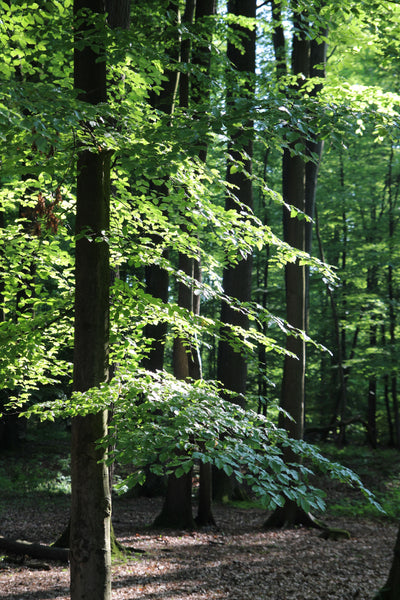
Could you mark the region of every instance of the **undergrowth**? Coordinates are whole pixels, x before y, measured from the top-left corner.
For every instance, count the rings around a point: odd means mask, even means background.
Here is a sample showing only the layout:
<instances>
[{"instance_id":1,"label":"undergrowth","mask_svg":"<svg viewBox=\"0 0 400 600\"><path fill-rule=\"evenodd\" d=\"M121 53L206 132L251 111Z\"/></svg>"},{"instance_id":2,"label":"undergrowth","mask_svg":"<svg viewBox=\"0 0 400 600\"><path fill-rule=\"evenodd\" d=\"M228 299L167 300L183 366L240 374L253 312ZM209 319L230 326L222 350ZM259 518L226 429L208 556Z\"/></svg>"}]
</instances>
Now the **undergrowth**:
<instances>
[{"instance_id":1,"label":"undergrowth","mask_svg":"<svg viewBox=\"0 0 400 600\"><path fill-rule=\"evenodd\" d=\"M69 434L63 424L57 426L46 424L35 424L35 426L28 429L27 435L14 450L0 451L0 498L2 502L10 498L15 502L30 500L37 501L40 497L49 496L55 497L69 495L70 487Z\"/></svg>"},{"instance_id":2,"label":"undergrowth","mask_svg":"<svg viewBox=\"0 0 400 600\"><path fill-rule=\"evenodd\" d=\"M10 498L15 502L35 502L50 496L55 501L70 495L69 433L64 423L54 424L36 424L29 428L26 438L15 451L0 451L0 505L6 505ZM382 448L374 450L362 445L354 445L339 449L332 444L323 444L319 446L320 452L331 460L351 469L360 477L364 485L373 493L386 514L383 518L397 521L400 517L400 452L394 449ZM314 484L326 492L327 512L331 515L370 518L382 518L382 514L373 506L356 490L325 477L318 477ZM261 508L261 504L250 499L243 502L237 501L229 504L240 509Z\"/></svg>"},{"instance_id":3,"label":"undergrowth","mask_svg":"<svg viewBox=\"0 0 400 600\"><path fill-rule=\"evenodd\" d=\"M336 448L333 444L320 445L321 453L333 460L351 469L357 473L365 486L374 493L376 499L384 510L385 514L380 513L374 506L370 504L355 490L342 485L333 486L327 482L328 490L327 499L327 510L331 515L371 518L384 518L397 521L400 516L400 452L392 448L382 448L374 449L361 445L350 445L340 449ZM319 481L318 484L324 487L325 483Z\"/></svg>"}]
</instances>

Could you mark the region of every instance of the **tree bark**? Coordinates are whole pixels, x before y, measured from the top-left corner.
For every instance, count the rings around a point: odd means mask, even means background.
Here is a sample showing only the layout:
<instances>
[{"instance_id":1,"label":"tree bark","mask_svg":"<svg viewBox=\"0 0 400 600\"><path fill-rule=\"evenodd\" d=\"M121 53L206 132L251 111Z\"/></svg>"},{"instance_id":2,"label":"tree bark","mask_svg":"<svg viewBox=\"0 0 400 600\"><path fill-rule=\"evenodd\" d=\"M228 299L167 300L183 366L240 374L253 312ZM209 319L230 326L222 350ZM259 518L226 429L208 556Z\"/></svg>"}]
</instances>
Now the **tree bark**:
<instances>
[{"instance_id":1,"label":"tree bark","mask_svg":"<svg viewBox=\"0 0 400 600\"><path fill-rule=\"evenodd\" d=\"M398 401L397 384L397 368L396 345L396 329L397 317L395 307L396 303L395 284L395 270L391 260L387 269L388 302L389 304L389 328L390 344L391 362L390 385L394 418L394 436L396 447L400 449L400 414ZM396 202L399 191L399 180L397 180L396 193L393 192L393 166L394 150L392 145L390 156L388 178L389 202L389 254L392 258L395 247L395 240L394 236L396 227L396 219L395 214Z\"/></svg>"},{"instance_id":2,"label":"tree bark","mask_svg":"<svg viewBox=\"0 0 400 600\"><path fill-rule=\"evenodd\" d=\"M304 340L299 336L288 335L286 339L286 350L295 356L285 355L281 394L281 406L294 420L289 419L280 413L279 424L287 430L290 436L296 439L302 439L304 430L304 402L305 368L306 356ZM306 214L306 165L304 157L296 152L294 146L299 143L306 143L300 134L298 139L292 144L293 148L285 149L283 156L282 169L282 191L284 202L293 207ZM304 331L306 327L306 268L297 261L285 265L286 315L287 320L291 327ZM303 15L296 13L293 18L296 31L293 37L292 60L292 74L308 77L310 64L310 44L304 32ZM283 225L284 241L293 247L302 251L306 251L306 230L305 219L301 216L291 217L289 209L283 208Z\"/></svg>"},{"instance_id":3,"label":"tree bark","mask_svg":"<svg viewBox=\"0 0 400 600\"><path fill-rule=\"evenodd\" d=\"M384 586L378 593L373 600L400 600L400 527L395 544L393 560L392 563L387 582Z\"/></svg>"},{"instance_id":4,"label":"tree bark","mask_svg":"<svg viewBox=\"0 0 400 600\"><path fill-rule=\"evenodd\" d=\"M152 341L149 352L143 361L143 366L150 371L162 370L164 365L165 340L168 329L167 324L163 321L153 324L147 324L144 329L144 336ZM152 107L168 116L173 116L179 82L179 71L168 69L165 72L165 78L162 82L160 92L151 91L149 101ZM155 264L145 266L145 292L159 299L164 303L168 303L169 293L169 276L166 270ZM177 39L170 40L171 32L160 31L160 38L165 39L168 44L174 41L171 60L179 61L179 42L177 31L173 32ZM164 196L168 194L167 186L162 182L158 187L151 182L150 189L160 196ZM176 0L172 0L168 3L167 10L176 15L176 25L179 19L179 8ZM154 236L154 243L158 244L162 242L161 238ZM168 258L169 253L167 248L163 253L163 258Z\"/></svg>"},{"instance_id":5,"label":"tree bark","mask_svg":"<svg viewBox=\"0 0 400 600\"><path fill-rule=\"evenodd\" d=\"M235 394L233 401L244 407L247 379L247 359L244 351L235 350L229 340L230 334L230 325L248 329L249 325L247 314L234 310L227 302L222 302L220 318L222 324L221 335L218 346L217 365L217 377L225 389ZM253 121L247 120L240 129L236 125L227 148L232 159L227 164L227 181L232 187L234 198L230 194L226 195L225 206L226 210L238 210L238 202L252 210L253 206L253 191L251 177L253 149ZM252 100L254 92L254 83L256 47L256 31L233 23L232 32L239 37L243 48L239 48L228 36L227 56L235 71L247 76L246 82L228 84L227 99L228 112L234 110L236 98ZM240 302L248 302L251 298L252 268L252 255L233 265L229 265L223 269L223 288L226 295L236 299ZM233 481L222 472L214 469L213 478L213 497L220 500L233 494ZM256 19L256 0L229 0L228 5L228 12L233 15ZM243 163L243 169L236 169L237 162ZM239 115L237 120L244 120L243 115ZM232 400L232 394L227 394L227 399Z\"/></svg>"},{"instance_id":6,"label":"tree bark","mask_svg":"<svg viewBox=\"0 0 400 600\"><path fill-rule=\"evenodd\" d=\"M294 248L305 252L307 248L306 241L306 223L302 213L307 214L307 208L311 210L315 195L316 173L309 172L309 190L306 185L306 164L304 156L298 152L297 148L300 143L306 148L306 140L299 130L298 137L284 150L282 162L282 194L285 205L283 209L283 227L284 241ZM280 406L285 412L279 413L279 426L286 429L290 437L303 440L304 431L306 347L304 339L298 335L286 335L286 349L288 353L284 359ZM297 330L306 331L307 292L306 267L297 260L293 263L287 263L285 267L285 290L286 318L289 325ZM294 31L292 44L291 71L293 75L308 78L310 74L310 44L305 29L305 17L303 13L294 11L293 16ZM287 500L284 506L276 509L264 523L265 528L293 526L297 524L312 524L312 518L303 511L292 501ZM288 447L284 452L284 462L298 462L299 458ZM301 94L301 83L296 83L292 91L296 95ZM299 211L299 216L292 216L288 204ZM282 55L276 55L277 63L282 65Z\"/></svg>"},{"instance_id":7,"label":"tree bark","mask_svg":"<svg viewBox=\"0 0 400 600\"><path fill-rule=\"evenodd\" d=\"M75 295L75 326L73 386L75 391L83 392L108 380L109 308L109 283L110 277L108 244L103 238L109 227L110 154L96 149L78 151L77 180ZM71 482L71 529L70 538L71 600L111 600L111 546L110 542L111 506L108 471L104 461L107 452L96 444L107 433L107 411L82 417L78 416L72 419ZM105 45L94 48L84 43L93 27L90 23L90 17L99 18L101 28L105 26L105 6L102 0L74 0L74 16L81 19L75 30L74 75L74 86L79 92L80 99L93 105L107 101L106 78Z\"/></svg>"},{"instance_id":8,"label":"tree bark","mask_svg":"<svg viewBox=\"0 0 400 600\"><path fill-rule=\"evenodd\" d=\"M168 478L167 491L162 510L153 523L153 527L167 528L186 529L190 530L195 528L195 522L193 518L192 511L191 494L192 490L191 477L191 471L178 478L172 473Z\"/></svg>"},{"instance_id":9,"label":"tree bark","mask_svg":"<svg viewBox=\"0 0 400 600\"><path fill-rule=\"evenodd\" d=\"M232 133L229 149L233 162L229 162L227 166L227 182L232 185L236 199L227 194L225 205L227 210L238 210L237 201L250 209L253 209L253 192L251 178L247 175L252 173L253 137L253 124L250 120L242 128ZM236 393L236 402L243 406L246 389L247 371L247 360L244 352L233 349L228 339L221 339L219 343L217 363L217 378L226 389ZM242 28L234 23L231 30L241 37L242 49L228 39L227 56L236 71L240 73L247 73L251 79L255 72L256 31ZM252 256L240 260L237 264L226 267L223 272L223 287L226 294L242 302L248 302L251 298ZM228 12L234 15L256 19L256 2L252 0L231 0L228 4ZM246 330L249 326L247 315L232 309L227 303L223 303L221 309L221 322L239 326ZM231 106L238 92L242 97L251 99L254 92L254 84L250 79L237 93L228 88L227 97L227 106ZM243 162L243 170L231 168L236 161ZM247 158L243 159L243 152ZM229 326L225 331L229 332Z\"/></svg>"}]
</instances>

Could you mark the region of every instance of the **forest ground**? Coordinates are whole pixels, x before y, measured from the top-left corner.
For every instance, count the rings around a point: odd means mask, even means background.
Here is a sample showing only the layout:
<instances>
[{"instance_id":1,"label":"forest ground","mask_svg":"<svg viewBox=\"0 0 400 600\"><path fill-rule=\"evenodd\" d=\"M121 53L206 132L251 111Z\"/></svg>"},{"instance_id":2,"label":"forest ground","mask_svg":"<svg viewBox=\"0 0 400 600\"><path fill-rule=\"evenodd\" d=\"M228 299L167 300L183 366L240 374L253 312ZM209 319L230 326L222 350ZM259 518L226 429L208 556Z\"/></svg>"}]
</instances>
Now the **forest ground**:
<instances>
[{"instance_id":1,"label":"forest ground","mask_svg":"<svg viewBox=\"0 0 400 600\"><path fill-rule=\"evenodd\" d=\"M321 538L319 531L302 528L279 531L262 531L267 512L259 508L215 506L214 513L219 529L195 532L151 530L148 526L161 508L161 498L115 498L113 520L117 537L121 543L139 550L133 557L115 563L113 567L113 600L139 599L144 600L203 600L207 599L230 600L370 600L385 581L390 567L397 528L395 521L360 514L357 493L333 482L324 480L319 482L325 489L331 506L354 506L358 516L338 515L337 509L322 516L332 526L347 529L351 535L350 539L328 540ZM0 455L0 507L0 535L49 544L62 531L68 520L69 494L48 492L54 485L46 490L22 488L23 475L29 478L29 461L17 470L14 481L20 488L18 493L8 489L4 473L12 470L14 457ZM0 555L0 600L68 600L69 573L65 565L47 561L8 556ZM41 468L50 470L55 466L45 460Z\"/></svg>"}]
</instances>

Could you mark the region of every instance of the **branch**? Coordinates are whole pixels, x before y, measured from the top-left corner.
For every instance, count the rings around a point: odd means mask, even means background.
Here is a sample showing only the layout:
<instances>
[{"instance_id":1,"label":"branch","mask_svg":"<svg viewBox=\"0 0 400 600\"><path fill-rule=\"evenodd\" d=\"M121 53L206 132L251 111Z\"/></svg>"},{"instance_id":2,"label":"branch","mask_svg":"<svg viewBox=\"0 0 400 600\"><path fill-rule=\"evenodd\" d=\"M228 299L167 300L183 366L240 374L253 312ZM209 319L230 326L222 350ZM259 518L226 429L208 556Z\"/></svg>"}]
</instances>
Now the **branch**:
<instances>
[{"instance_id":1,"label":"branch","mask_svg":"<svg viewBox=\"0 0 400 600\"><path fill-rule=\"evenodd\" d=\"M35 558L58 561L66 563L69 562L69 549L49 546L37 543L33 543L22 540L16 540L0 536L0 549L5 550L14 554L30 556L30 557Z\"/></svg>"}]
</instances>

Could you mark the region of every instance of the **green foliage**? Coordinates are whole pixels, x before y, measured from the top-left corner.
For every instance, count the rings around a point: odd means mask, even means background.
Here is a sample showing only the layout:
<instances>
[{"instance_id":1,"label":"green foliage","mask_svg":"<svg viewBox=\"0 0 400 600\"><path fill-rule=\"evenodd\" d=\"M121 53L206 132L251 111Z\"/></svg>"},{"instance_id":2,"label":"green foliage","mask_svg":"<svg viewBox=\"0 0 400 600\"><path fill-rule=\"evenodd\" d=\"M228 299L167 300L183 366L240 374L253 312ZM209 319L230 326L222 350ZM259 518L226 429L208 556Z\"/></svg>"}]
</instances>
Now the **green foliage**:
<instances>
[{"instance_id":1,"label":"green foliage","mask_svg":"<svg viewBox=\"0 0 400 600\"><path fill-rule=\"evenodd\" d=\"M259 497L265 507L272 509L283 504L286 499L295 501L305 510L323 510L325 505L322 492L309 483L309 477L314 473L307 464L361 491L371 504L380 510L372 495L351 470L322 456L315 448L302 441L290 439L285 431L276 427L269 419L220 398L218 386L206 381L185 382L177 380L166 373L153 373L135 368L122 369L112 382L84 393L74 393L70 401L66 403L60 400L32 408L27 416L37 412L44 418L83 415L106 408L112 404L113 414L108 437L98 442L113 448L109 461L133 465L134 471L118 484L120 491L145 482L147 466L156 475L175 473L178 477L189 472L196 462L210 463L241 481L245 481L255 495ZM289 447L298 459L286 464L283 459L284 449ZM306 459L305 465L300 459Z\"/></svg>"}]
</instances>

